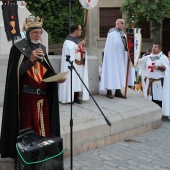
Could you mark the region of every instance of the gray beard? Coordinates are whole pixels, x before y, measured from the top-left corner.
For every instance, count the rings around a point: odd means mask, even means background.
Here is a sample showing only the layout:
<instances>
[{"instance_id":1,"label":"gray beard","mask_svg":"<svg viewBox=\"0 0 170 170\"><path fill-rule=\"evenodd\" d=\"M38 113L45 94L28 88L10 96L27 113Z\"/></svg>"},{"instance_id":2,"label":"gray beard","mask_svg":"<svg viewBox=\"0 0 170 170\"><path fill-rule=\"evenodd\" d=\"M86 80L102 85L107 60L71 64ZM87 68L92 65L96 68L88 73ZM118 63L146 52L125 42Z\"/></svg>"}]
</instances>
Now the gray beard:
<instances>
[{"instance_id":1,"label":"gray beard","mask_svg":"<svg viewBox=\"0 0 170 170\"><path fill-rule=\"evenodd\" d=\"M38 44L42 42L40 40L36 40L35 42L35 40L31 40L31 42L34 44Z\"/></svg>"}]
</instances>

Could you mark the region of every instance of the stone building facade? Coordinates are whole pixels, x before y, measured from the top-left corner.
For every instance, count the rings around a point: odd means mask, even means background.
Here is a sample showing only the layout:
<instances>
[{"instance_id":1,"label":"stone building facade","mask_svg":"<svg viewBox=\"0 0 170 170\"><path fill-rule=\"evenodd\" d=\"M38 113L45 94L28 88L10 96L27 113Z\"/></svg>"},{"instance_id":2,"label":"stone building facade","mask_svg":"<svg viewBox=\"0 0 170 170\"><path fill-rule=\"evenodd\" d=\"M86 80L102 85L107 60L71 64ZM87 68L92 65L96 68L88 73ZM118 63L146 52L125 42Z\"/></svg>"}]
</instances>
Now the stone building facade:
<instances>
[{"instance_id":1,"label":"stone building facade","mask_svg":"<svg viewBox=\"0 0 170 170\"><path fill-rule=\"evenodd\" d=\"M94 55L98 57L100 66L102 63L102 55L104 48L108 29L115 26L115 23L116 19L121 18L125 19L126 22L126 16L124 15L120 12L120 8L124 0L99 0L97 6L92 9L88 11L88 17L86 29L87 48L89 56L90 55ZM169 36L168 40L170 37L170 28L168 32L166 28L165 30L164 27L168 27L169 22L170 24L170 19L166 19L169 20L163 24L165 25L162 24L160 31L159 30L155 36L151 32L150 23L145 23L141 24L143 28L142 29L142 46L141 53L145 52L146 48L151 48L153 43L154 42L158 42L164 44L162 45L166 47L166 53L168 50L166 36ZM165 37L164 39L162 38Z\"/></svg>"}]
</instances>

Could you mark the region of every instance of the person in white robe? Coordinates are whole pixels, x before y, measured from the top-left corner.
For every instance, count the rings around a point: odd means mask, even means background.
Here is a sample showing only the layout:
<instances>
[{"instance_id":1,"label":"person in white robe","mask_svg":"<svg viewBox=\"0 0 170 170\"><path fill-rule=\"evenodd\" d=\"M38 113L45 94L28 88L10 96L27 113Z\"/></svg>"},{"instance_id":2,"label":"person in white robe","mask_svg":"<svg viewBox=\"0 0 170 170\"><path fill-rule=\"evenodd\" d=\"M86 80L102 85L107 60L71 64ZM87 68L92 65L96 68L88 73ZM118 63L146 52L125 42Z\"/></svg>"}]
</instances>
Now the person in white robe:
<instances>
[{"instance_id":1,"label":"person in white robe","mask_svg":"<svg viewBox=\"0 0 170 170\"><path fill-rule=\"evenodd\" d=\"M123 31L125 23L126 22L122 19L118 19L116 22L116 27L109 30L105 46L103 62L102 67L102 71L100 87L100 91L104 91L107 90L107 95L106 95L109 99L113 99L114 97L118 97L126 99L126 97L122 94L120 89L126 85L126 81L127 63L128 59L127 46L125 33ZM134 83L136 79L135 76L135 71L134 66L132 69L132 63L130 62L129 72L128 77L128 86L134 86ZM112 89L115 89L115 95L113 97L112 93Z\"/></svg>"},{"instance_id":2,"label":"person in white robe","mask_svg":"<svg viewBox=\"0 0 170 170\"><path fill-rule=\"evenodd\" d=\"M70 63L66 61L66 56L70 56L70 60L73 61L73 64L76 70L85 84L87 88L89 87L88 80L88 71L87 54L86 50L84 46L86 42L85 40L80 41L78 38L81 34L82 32L81 27L79 24L75 24L70 27L70 34L65 40L62 51L61 68L61 72L65 72L69 69L68 66L70 66ZM66 77L67 77L67 81L62 85L59 85L59 101L62 103L68 103L75 102L79 104L81 104L83 99L84 100L89 100L89 94L87 90L83 84L74 70L73 68L72 71L72 100L71 97L71 72L68 73ZM80 98L78 93L82 92L82 101Z\"/></svg>"},{"instance_id":3,"label":"person in white robe","mask_svg":"<svg viewBox=\"0 0 170 170\"><path fill-rule=\"evenodd\" d=\"M166 68L164 79L163 92L162 97L163 95L162 100L162 112L163 116L168 117L169 120L170 118L170 64L169 62Z\"/></svg>"},{"instance_id":4,"label":"person in white robe","mask_svg":"<svg viewBox=\"0 0 170 170\"><path fill-rule=\"evenodd\" d=\"M170 67L169 62L167 56L162 53L162 48L160 44L153 44L152 51L152 53L151 54L146 56L143 58L138 60L138 67L142 69L145 69L147 80L149 81L147 91L147 99L151 100L157 104L161 107L162 107L162 112L163 116L170 116Z\"/></svg>"},{"instance_id":5,"label":"person in white robe","mask_svg":"<svg viewBox=\"0 0 170 170\"><path fill-rule=\"evenodd\" d=\"M149 82L147 78L146 80L146 70L145 69L141 69L141 73L142 87L144 98L147 98L147 90L148 84ZM145 52L142 56L142 58L146 56L151 54L152 50L150 49L146 49L146 54Z\"/></svg>"}]
</instances>

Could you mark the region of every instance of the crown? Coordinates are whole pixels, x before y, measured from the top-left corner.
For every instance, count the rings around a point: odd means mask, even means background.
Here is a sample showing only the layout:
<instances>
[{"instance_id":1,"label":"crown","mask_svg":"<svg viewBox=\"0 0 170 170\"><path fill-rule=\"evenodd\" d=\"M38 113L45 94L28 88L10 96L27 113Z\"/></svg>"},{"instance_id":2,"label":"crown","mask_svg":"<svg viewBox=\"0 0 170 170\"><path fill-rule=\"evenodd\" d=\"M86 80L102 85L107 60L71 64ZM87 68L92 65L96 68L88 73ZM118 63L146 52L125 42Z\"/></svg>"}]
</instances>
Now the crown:
<instances>
[{"instance_id":1,"label":"crown","mask_svg":"<svg viewBox=\"0 0 170 170\"><path fill-rule=\"evenodd\" d=\"M32 20L28 21L25 25L26 29L33 28L38 28L36 27L41 28L42 28L43 23L43 19L38 16L39 17L32 17Z\"/></svg>"}]
</instances>

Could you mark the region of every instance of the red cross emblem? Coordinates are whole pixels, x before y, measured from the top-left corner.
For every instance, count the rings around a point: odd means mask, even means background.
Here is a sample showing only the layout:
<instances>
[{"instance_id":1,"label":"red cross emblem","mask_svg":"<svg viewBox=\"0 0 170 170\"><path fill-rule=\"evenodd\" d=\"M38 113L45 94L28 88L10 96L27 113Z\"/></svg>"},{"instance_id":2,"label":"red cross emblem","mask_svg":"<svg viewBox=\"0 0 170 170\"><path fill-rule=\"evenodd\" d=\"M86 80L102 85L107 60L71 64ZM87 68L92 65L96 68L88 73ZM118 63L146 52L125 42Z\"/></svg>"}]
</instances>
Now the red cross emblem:
<instances>
[{"instance_id":1,"label":"red cross emblem","mask_svg":"<svg viewBox=\"0 0 170 170\"><path fill-rule=\"evenodd\" d=\"M82 52L82 47L79 47L77 51L78 52Z\"/></svg>"},{"instance_id":2,"label":"red cross emblem","mask_svg":"<svg viewBox=\"0 0 170 170\"><path fill-rule=\"evenodd\" d=\"M88 0L88 2L89 4L91 0Z\"/></svg>"},{"instance_id":3,"label":"red cross emblem","mask_svg":"<svg viewBox=\"0 0 170 170\"><path fill-rule=\"evenodd\" d=\"M128 40L128 47L130 52L134 46L134 44L130 41L132 40Z\"/></svg>"},{"instance_id":4,"label":"red cross emblem","mask_svg":"<svg viewBox=\"0 0 170 170\"><path fill-rule=\"evenodd\" d=\"M152 63L152 66L150 66L148 66L148 69L151 69L150 72L154 72L154 71L153 67L151 67L156 64L154 63Z\"/></svg>"}]
</instances>

